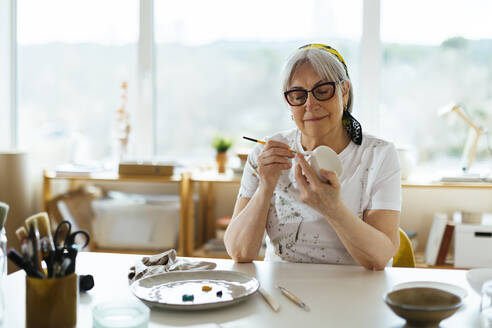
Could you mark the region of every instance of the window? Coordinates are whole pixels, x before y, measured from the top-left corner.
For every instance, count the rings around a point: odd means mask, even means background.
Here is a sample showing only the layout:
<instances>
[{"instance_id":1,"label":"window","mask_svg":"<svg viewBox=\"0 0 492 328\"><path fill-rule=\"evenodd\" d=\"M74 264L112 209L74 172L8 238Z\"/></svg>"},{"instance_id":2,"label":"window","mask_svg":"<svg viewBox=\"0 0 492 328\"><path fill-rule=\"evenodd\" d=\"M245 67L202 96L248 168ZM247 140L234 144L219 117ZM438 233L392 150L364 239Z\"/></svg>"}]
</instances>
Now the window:
<instances>
[{"instance_id":1,"label":"window","mask_svg":"<svg viewBox=\"0 0 492 328\"><path fill-rule=\"evenodd\" d=\"M336 3L320 1L267 1L255 0L244 2L221 0L204 1L198 0L186 0L177 2L155 1L156 55L156 111L157 127L155 135L157 154L161 157L187 158L196 157L211 159L213 152L211 142L215 134L228 136L239 142L242 135L260 138L294 126L287 106L284 102L281 87L281 69L288 56L298 47L307 43L326 43L332 45L342 53L348 63L350 74L357 91L358 73L358 54L361 31L362 1L355 0ZM341 16L341 12L350 14Z\"/></svg>"},{"instance_id":2,"label":"window","mask_svg":"<svg viewBox=\"0 0 492 328\"><path fill-rule=\"evenodd\" d=\"M115 111L121 104L121 83L132 79L132 69L136 63L136 45L138 38L138 1L96 0L81 1L71 0L28 1L18 1L18 83L19 143L21 147L30 151L38 163L102 161L111 155L113 126Z\"/></svg>"},{"instance_id":3,"label":"window","mask_svg":"<svg viewBox=\"0 0 492 328\"><path fill-rule=\"evenodd\" d=\"M11 6L14 5L9 1L2 1L0 4L0 119L0 151L15 147L14 142L11 138L12 120L11 116L12 100L12 76L11 72L12 66L12 48L11 36L12 32L11 15L12 10Z\"/></svg>"},{"instance_id":4,"label":"window","mask_svg":"<svg viewBox=\"0 0 492 328\"><path fill-rule=\"evenodd\" d=\"M492 11L492 3L486 0L460 1L423 1L383 0L382 5L381 34L383 46L382 83L382 100L380 116L381 136L391 140L400 146L411 147L417 156L421 166L458 169L461 155L467 135L468 127L462 120L457 119L453 127L447 121L437 116L437 112L440 107L452 102L461 104L476 123L484 127L490 127L492 123L492 76L491 72L492 30L485 27L490 19L487 14ZM477 162L487 160L490 169L490 153L487 147L487 137L482 137L479 141ZM480 162L473 166L480 169Z\"/></svg>"},{"instance_id":5,"label":"window","mask_svg":"<svg viewBox=\"0 0 492 328\"><path fill-rule=\"evenodd\" d=\"M132 107L132 119L145 117L130 136L137 148L145 143L153 145L155 157L169 159L200 158L209 162L213 155L211 140L218 134L234 138L238 147L251 147L241 136L262 137L294 126L281 92L280 78L282 66L289 55L300 45L315 42L328 43L338 49L346 58L354 87L354 115L360 119L365 130L392 141L398 146L412 149L422 167L458 167L468 128L458 119L453 127L437 116L438 108L453 101L463 105L474 121L488 128L492 123L492 77L491 73L492 31L485 27L492 4L488 0L415 2L380 0L367 1L355 0L337 2L312 0L302 2L290 0L259 1L195 0L142 2L138 0L76 1L49 0L44 2L25 0L18 2L18 102L17 107L19 146L34 153L37 161L63 162L98 161L111 159L113 150L115 111L121 104L121 82L128 81L130 90L145 78L145 88L135 88L135 98L150 99L145 111L138 105ZM486 136L479 141L477 160L491 164ZM139 33L139 10L144 19L154 18L154 34L152 38L150 21ZM382 60L381 70L376 62L379 45L377 23L381 26ZM9 80L0 75L0 99L10 102L3 97ZM137 75L138 60L146 62L149 72ZM371 28L362 34L363 15ZM0 128L4 140L9 133L1 127L9 123L1 121ZM365 10L381 3L381 17L376 10ZM138 42L143 57L137 58ZM363 44L366 57L359 57ZM0 61L7 60L3 51ZM379 96L367 100L370 94ZM369 57L367 49L373 50Z\"/></svg>"}]
</instances>

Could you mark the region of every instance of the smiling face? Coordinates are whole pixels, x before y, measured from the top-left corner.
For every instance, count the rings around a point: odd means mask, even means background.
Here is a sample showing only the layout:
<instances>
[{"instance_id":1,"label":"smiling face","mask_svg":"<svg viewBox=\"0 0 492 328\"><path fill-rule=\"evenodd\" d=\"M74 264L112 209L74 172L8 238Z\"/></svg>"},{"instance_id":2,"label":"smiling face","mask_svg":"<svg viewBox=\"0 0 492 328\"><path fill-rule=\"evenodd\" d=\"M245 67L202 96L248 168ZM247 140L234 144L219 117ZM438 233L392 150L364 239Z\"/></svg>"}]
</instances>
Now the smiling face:
<instances>
[{"instance_id":1,"label":"smiling face","mask_svg":"<svg viewBox=\"0 0 492 328\"><path fill-rule=\"evenodd\" d=\"M334 96L330 100L321 101L317 100L310 91L308 94L307 101L302 106L290 106L295 123L303 135L303 146L305 139L309 144L309 139L313 139L314 143L318 144L320 140L327 139L332 139L330 143L335 139L347 137L342 124L343 107L348 100L348 81L341 84L337 83L335 87L336 88ZM310 90L319 85L325 82L339 82L337 81L327 81L322 79L314 69L310 63L306 62L297 67L291 79L289 90L298 89Z\"/></svg>"}]
</instances>

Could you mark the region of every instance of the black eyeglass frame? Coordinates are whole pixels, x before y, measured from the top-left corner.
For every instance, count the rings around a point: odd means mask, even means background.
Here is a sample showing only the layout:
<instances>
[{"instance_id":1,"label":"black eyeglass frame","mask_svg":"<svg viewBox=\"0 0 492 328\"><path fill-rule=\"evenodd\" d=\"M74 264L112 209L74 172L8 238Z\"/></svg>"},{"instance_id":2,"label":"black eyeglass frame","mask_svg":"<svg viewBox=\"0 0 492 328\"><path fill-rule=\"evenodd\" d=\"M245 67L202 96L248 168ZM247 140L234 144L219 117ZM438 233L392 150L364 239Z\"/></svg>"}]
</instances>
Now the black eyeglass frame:
<instances>
[{"instance_id":1,"label":"black eyeglass frame","mask_svg":"<svg viewBox=\"0 0 492 328\"><path fill-rule=\"evenodd\" d=\"M324 82L314 87L310 90L300 89L292 89L285 92L284 91L284 96L287 102L290 106L300 106L304 105L307 101L308 95L311 92L315 99L319 101L326 101L331 99L335 95L337 82ZM313 91L325 85L331 85L333 88L333 93L329 98L325 99L319 99ZM288 97L289 93L298 92L301 91L305 92L306 96L305 100L303 103L299 104L293 104L289 101Z\"/></svg>"}]
</instances>

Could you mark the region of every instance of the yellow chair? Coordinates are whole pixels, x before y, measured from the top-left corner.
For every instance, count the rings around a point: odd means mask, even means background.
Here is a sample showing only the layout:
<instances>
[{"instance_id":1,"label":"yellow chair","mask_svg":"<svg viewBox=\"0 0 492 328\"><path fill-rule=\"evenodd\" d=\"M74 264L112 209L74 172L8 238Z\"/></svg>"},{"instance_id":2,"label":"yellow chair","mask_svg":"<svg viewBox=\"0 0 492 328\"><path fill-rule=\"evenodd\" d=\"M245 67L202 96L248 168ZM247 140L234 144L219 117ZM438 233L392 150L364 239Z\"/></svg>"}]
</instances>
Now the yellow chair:
<instances>
[{"instance_id":1,"label":"yellow chair","mask_svg":"<svg viewBox=\"0 0 492 328\"><path fill-rule=\"evenodd\" d=\"M395 267L412 267L412 268L416 267L415 259L414 254L410 240L406 233L399 227L400 240L400 244L399 248L397 252L393 258L393 262L392 266Z\"/></svg>"}]
</instances>

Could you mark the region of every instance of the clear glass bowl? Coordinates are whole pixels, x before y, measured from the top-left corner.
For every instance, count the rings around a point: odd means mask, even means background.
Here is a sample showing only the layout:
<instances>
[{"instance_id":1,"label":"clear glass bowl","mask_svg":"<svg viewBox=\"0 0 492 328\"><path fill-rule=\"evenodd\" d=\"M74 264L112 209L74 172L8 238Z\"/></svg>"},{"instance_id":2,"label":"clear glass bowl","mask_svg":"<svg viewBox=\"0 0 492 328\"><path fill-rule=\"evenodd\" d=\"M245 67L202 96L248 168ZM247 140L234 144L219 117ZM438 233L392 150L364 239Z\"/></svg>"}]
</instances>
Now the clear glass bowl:
<instances>
[{"instance_id":1,"label":"clear glass bowl","mask_svg":"<svg viewBox=\"0 0 492 328\"><path fill-rule=\"evenodd\" d=\"M92 309L93 317L93 328L146 328L148 325L150 314L150 309L145 305L139 301L135 300L120 300L116 301L110 301L98 304Z\"/></svg>"}]
</instances>

